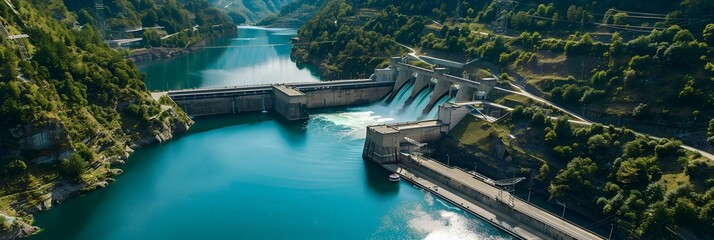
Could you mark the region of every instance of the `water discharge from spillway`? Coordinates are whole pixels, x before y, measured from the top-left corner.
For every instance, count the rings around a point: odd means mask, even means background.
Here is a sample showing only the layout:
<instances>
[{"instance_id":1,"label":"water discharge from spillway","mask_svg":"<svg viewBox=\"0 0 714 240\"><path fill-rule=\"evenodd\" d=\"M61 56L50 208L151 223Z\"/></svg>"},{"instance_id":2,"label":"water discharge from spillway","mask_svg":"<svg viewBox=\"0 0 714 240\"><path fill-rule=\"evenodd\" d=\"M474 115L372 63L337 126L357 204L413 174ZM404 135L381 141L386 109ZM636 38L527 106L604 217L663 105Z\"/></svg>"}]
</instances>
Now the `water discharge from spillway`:
<instances>
[{"instance_id":1,"label":"water discharge from spillway","mask_svg":"<svg viewBox=\"0 0 714 240\"><path fill-rule=\"evenodd\" d=\"M366 127L370 125L427 119L433 119L436 117L438 105L435 105L426 115L422 114L423 110L427 105L432 95L431 91L423 91L419 93L415 99L410 105L405 107L405 103L412 91L413 86L410 82L399 90L394 99L390 102L385 99L380 102L368 106L349 108L344 111L346 112L315 114L310 116L320 121L324 121L338 126L339 134L343 137L347 137L351 139L361 139L365 137L366 133ZM439 100L439 106L451 98L445 97Z\"/></svg>"}]
</instances>

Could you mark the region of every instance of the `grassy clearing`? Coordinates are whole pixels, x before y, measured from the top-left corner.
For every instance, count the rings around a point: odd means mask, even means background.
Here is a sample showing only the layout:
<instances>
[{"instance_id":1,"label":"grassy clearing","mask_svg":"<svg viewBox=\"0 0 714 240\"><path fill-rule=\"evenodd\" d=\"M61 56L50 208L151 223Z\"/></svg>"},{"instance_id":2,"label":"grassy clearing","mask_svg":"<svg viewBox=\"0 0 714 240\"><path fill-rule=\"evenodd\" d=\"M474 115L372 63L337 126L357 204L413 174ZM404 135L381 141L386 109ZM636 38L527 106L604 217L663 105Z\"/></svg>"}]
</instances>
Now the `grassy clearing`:
<instances>
[{"instance_id":1,"label":"grassy clearing","mask_svg":"<svg viewBox=\"0 0 714 240\"><path fill-rule=\"evenodd\" d=\"M478 148L481 150L487 150L491 149L494 136L498 136L498 131L487 122L476 118L468 114L451 132L450 135L460 142L461 144Z\"/></svg>"},{"instance_id":2,"label":"grassy clearing","mask_svg":"<svg viewBox=\"0 0 714 240\"><path fill-rule=\"evenodd\" d=\"M679 173L663 174L661 179L663 180L666 186L667 190L668 191L674 189L679 186L682 185L686 184L691 183L690 178L686 173L682 172Z\"/></svg>"},{"instance_id":3,"label":"grassy clearing","mask_svg":"<svg viewBox=\"0 0 714 240\"><path fill-rule=\"evenodd\" d=\"M500 104L510 107L515 107L520 105L523 106L528 106L533 104L533 100L525 96L516 94L507 94L495 100L494 102Z\"/></svg>"}]
</instances>

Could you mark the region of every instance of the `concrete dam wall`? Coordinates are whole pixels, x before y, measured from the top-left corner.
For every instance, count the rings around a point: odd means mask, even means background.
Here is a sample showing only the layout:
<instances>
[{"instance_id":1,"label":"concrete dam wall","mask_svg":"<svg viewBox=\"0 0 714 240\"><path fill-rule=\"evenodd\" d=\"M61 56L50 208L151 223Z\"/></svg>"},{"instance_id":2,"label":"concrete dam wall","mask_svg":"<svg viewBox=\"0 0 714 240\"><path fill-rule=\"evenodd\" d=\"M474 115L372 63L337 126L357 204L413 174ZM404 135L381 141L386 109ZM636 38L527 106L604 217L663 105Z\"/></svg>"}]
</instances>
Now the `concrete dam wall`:
<instances>
[{"instance_id":1,"label":"concrete dam wall","mask_svg":"<svg viewBox=\"0 0 714 240\"><path fill-rule=\"evenodd\" d=\"M371 103L380 100L391 91L393 86L393 82L379 82L369 79L349 80L322 82L250 86L231 88L201 89L174 91L167 93L189 116L204 116L264 111L271 110L283 116L289 120L307 119L307 110L321 108L346 106Z\"/></svg>"},{"instance_id":2,"label":"concrete dam wall","mask_svg":"<svg viewBox=\"0 0 714 240\"><path fill-rule=\"evenodd\" d=\"M261 111L264 109L273 109L273 98L272 94L261 94L257 95L242 96L230 97L223 97L183 100L175 101L185 112L191 116L202 116L226 114L232 114L248 112L256 112Z\"/></svg>"}]
</instances>

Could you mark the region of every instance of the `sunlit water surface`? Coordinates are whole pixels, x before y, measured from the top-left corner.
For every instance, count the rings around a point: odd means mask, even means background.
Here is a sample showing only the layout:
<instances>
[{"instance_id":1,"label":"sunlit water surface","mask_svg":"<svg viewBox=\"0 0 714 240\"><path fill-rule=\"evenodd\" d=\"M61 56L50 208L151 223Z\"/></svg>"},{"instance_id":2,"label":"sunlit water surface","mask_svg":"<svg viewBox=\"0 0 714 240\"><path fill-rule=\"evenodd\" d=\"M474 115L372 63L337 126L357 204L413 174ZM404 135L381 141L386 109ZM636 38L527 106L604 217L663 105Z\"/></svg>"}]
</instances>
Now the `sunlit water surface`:
<instances>
[{"instance_id":1,"label":"sunlit water surface","mask_svg":"<svg viewBox=\"0 0 714 240\"><path fill-rule=\"evenodd\" d=\"M407 182L392 183L387 180L387 171L360 158L367 125L434 117L435 110L423 117L421 112L431 96L429 92L422 92L410 106L403 106L412 86L405 86L391 103L380 102L369 106L325 110L312 113L308 121L300 123L287 123L275 120L271 114L254 114L196 119L196 123L188 132L168 142L147 147L134 153L123 168L126 172L108 187L63 203L44 213L38 214L36 224L45 229L34 238L46 239L362 239L508 239L512 236ZM223 46L227 44L236 48L214 48L182 57L140 65L151 88L160 90L192 87L216 87L281 82L320 81L309 68L300 68L290 61L288 41L295 31L287 29L240 28L236 37L217 41L214 45Z\"/></svg>"}]
</instances>

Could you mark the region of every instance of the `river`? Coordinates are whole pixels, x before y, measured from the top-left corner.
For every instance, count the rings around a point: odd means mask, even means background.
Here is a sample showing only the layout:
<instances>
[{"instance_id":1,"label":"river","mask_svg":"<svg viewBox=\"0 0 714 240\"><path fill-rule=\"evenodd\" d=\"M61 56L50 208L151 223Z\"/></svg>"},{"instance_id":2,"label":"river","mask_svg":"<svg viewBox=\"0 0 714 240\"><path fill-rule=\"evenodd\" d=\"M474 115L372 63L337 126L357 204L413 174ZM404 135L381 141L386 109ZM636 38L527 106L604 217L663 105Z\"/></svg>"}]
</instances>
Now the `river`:
<instances>
[{"instance_id":1,"label":"river","mask_svg":"<svg viewBox=\"0 0 714 240\"><path fill-rule=\"evenodd\" d=\"M38 239L377 239L513 239L510 235L407 182L392 183L387 180L388 171L361 158L366 126L382 122L411 121L421 117L421 111L431 94L424 92L408 107L403 106L412 86L406 86L392 102L312 112L309 120L299 123L288 123L277 120L270 114L253 114L195 119L196 123L189 131L170 141L135 151L122 168L124 172L108 187L73 199L37 215L36 224L44 230L34 237ZM140 65L150 89L156 90L244 85L264 83L321 81L315 69L307 66L297 66L290 58L289 40L296 30L240 27L237 36L216 41L212 46L222 46L171 59L156 61ZM432 111L425 117L433 117L436 111Z\"/></svg>"}]
</instances>

